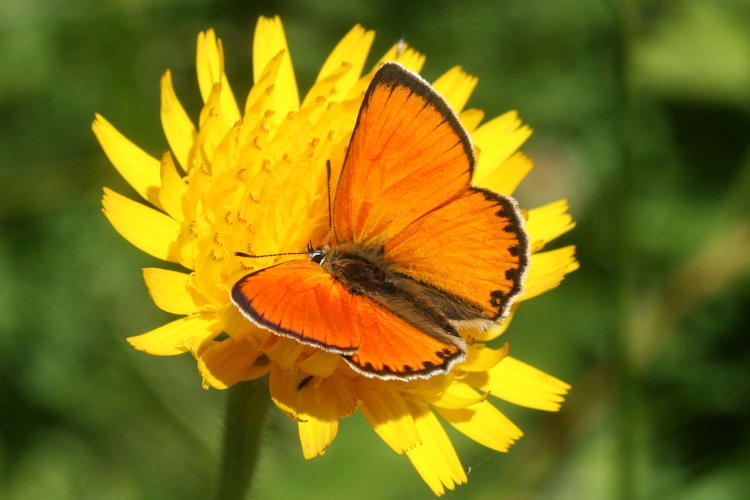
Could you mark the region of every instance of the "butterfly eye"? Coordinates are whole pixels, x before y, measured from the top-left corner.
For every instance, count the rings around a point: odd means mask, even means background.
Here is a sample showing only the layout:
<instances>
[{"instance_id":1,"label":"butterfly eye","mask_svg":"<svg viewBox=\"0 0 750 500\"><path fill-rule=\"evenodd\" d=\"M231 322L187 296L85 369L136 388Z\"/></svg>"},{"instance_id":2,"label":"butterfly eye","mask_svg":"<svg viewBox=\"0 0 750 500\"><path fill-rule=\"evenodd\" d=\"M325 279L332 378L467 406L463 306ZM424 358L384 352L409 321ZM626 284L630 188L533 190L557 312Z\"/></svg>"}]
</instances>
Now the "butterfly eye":
<instances>
[{"instance_id":1,"label":"butterfly eye","mask_svg":"<svg viewBox=\"0 0 750 500\"><path fill-rule=\"evenodd\" d=\"M322 264L325 259L326 254L324 249L313 249L309 243L308 245L307 254L309 259L313 262L317 264Z\"/></svg>"}]
</instances>

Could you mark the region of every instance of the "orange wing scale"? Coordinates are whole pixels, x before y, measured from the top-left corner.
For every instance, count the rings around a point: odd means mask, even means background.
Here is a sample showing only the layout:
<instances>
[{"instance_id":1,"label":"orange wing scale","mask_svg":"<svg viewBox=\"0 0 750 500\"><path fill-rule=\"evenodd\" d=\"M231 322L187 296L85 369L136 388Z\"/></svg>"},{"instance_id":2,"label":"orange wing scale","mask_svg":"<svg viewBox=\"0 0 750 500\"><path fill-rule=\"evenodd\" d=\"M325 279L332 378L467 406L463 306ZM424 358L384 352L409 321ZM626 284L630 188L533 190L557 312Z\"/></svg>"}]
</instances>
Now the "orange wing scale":
<instances>
[{"instance_id":1,"label":"orange wing scale","mask_svg":"<svg viewBox=\"0 0 750 500\"><path fill-rule=\"evenodd\" d=\"M521 214L510 199L492 192L470 187L463 195L427 214L410 225L385 245L385 256L392 264L393 270L447 292L479 307L487 319L497 320L506 314L511 303L521 292L525 270L528 266L528 243Z\"/></svg>"},{"instance_id":2,"label":"orange wing scale","mask_svg":"<svg viewBox=\"0 0 750 500\"><path fill-rule=\"evenodd\" d=\"M473 152L470 139L447 104L418 76L407 72L398 65L386 64L378 72L365 96L340 177L334 205L334 225L336 241L353 241L370 246L378 246L397 234L409 224L434 208L437 204L453 198L466 190L470 180L473 161Z\"/></svg>"},{"instance_id":3,"label":"orange wing scale","mask_svg":"<svg viewBox=\"0 0 750 500\"><path fill-rule=\"evenodd\" d=\"M363 295L354 295L318 265L308 260L296 260L282 263L245 276L232 289L232 300L245 316L259 326L310 345L343 355L352 368L367 376L388 379L409 379L447 370L454 363L463 359L464 355L456 346L446 344L424 333Z\"/></svg>"}]
</instances>

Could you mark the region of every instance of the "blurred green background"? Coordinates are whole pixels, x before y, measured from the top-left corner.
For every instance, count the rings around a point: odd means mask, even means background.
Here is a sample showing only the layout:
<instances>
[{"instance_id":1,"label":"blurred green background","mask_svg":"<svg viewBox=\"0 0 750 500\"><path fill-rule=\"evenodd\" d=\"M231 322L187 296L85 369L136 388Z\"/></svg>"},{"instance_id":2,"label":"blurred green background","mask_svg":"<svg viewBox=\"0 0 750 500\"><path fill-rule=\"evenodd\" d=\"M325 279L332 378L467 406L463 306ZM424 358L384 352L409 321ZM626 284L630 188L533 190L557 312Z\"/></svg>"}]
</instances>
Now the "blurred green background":
<instances>
[{"instance_id":1,"label":"blurred green background","mask_svg":"<svg viewBox=\"0 0 750 500\"><path fill-rule=\"evenodd\" d=\"M357 22L377 32L371 62L401 36L428 56L423 73L430 80L457 63L481 79L469 105L485 109L490 117L515 108L536 131L524 148L537 164L517 195L526 208L567 197L579 226L556 245L576 243L582 267L554 291L522 305L504 339L511 342L515 356L570 382L574 389L559 415L500 405L527 433L506 455L489 451L456 433L451 433L470 480L447 498L508 499L746 498L750 491L750 217L750 3L742 0L461 2L442 0L418 5L403 1L289 1L3 0L0 11L0 498L202 499L210 496L217 467L225 393L203 390L191 356L156 358L133 351L124 339L170 320L148 299L139 268L159 264L121 239L99 212L102 185L133 194L106 159L89 128L95 112L101 112L126 135L157 158L168 148L159 123L159 76L171 67L178 93L194 118L200 109L194 67L196 34L212 26L224 41L228 75L238 97L251 85L250 41L258 15L282 15L301 91L306 92L330 49ZM293 422L272 408L254 492L258 499L432 498L406 458L392 453L359 415L345 420L326 456L304 462Z\"/></svg>"}]
</instances>

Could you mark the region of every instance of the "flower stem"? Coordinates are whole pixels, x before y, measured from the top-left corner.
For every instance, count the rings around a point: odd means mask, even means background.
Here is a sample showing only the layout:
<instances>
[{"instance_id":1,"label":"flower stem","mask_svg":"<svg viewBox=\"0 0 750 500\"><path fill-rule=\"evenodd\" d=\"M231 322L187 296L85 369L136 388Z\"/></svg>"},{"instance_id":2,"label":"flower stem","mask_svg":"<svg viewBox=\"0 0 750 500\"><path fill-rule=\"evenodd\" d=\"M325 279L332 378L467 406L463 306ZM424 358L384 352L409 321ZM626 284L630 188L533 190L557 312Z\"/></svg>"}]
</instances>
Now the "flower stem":
<instances>
[{"instance_id":1,"label":"flower stem","mask_svg":"<svg viewBox=\"0 0 750 500\"><path fill-rule=\"evenodd\" d=\"M219 474L216 498L222 500L244 500L247 496L257 461L264 421L270 404L267 379L264 377L254 380L238 383L228 390L223 444L222 461Z\"/></svg>"}]
</instances>

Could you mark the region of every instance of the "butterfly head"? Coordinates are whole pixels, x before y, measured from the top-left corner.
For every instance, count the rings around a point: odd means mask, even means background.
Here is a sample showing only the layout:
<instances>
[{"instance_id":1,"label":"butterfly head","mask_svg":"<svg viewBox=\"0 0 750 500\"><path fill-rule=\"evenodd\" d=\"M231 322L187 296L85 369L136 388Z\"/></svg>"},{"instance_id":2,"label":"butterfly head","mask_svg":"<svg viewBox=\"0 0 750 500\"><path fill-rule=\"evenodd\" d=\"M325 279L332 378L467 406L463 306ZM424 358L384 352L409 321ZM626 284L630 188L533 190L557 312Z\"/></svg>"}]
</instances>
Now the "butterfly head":
<instances>
[{"instance_id":1,"label":"butterfly head","mask_svg":"<svg viewBox=\"0 0 750 500\"><path fill-rule=\"evenodd\" d=\"M329 247L326 245L316 248L313 247L311 242L308 242L306 249L306 253L309 259L313 262L317 264L322 265L326 257Z\"/></svg>"}]
</instances>

